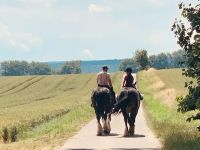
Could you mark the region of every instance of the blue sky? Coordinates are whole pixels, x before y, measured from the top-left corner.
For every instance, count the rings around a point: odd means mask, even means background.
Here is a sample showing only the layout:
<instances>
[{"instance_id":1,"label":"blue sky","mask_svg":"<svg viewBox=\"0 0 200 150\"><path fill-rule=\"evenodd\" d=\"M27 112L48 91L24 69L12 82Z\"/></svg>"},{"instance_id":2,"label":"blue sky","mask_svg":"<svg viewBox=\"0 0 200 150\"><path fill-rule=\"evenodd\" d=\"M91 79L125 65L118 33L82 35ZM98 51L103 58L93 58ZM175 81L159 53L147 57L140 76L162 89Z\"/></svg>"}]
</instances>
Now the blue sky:
<instances>
[{"instance_id":1,"label":"blue sky","mask_svg":"<svg viewBox=\"0 0 200 150\"><path fill-rule=\"evenodd\" d=\"M174 19L180 15L178 8L178 4L181 0L8 0L0 0L0 61L9 60L46 61L65 60L73 60L80 59L84 60L105 59L125 58L132 57L135 50L138 49L147 49L149 54L156 54L163 51L166 52L170 52L179 49L173 34L170 29ZM182 0L186 2L189 0Z\"/></svg>"}]
</instances>

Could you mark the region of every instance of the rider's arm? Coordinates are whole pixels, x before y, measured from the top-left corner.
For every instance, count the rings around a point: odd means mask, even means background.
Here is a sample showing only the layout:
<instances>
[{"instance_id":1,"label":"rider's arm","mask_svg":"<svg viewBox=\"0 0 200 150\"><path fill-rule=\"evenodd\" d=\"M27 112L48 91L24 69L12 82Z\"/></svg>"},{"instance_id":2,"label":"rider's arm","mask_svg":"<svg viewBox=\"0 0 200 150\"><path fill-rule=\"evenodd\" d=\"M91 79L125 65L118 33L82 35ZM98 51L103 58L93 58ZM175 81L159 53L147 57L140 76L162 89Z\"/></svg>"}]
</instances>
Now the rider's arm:
<instances>
[{"instance_id":1,"label":"rider's arm","mask_svg":"<svg viewBox=\"0 0 200 150\"><path fill-rule=\"evenodd\" d=\"M132 74L133 79L133 83L134 83L134 79L135 80L133 75Z\"/></svg>"},{"instance_id":2,"label":"rider's arm","mask_svg":"<svg viewBox=\"0 0 200 150\"><path fill-rule=\"evenodd\" d=\"M135 81L134 80L135 80L133 74L132 76L133 78L133 83L132 84L135 89L136 89Z\"/></svg>"},{"instance_id":3,"label":"rider's arm","mask_svg":"<svg viewBox=\"0 0 200 150\"><path fill-rule=\"evenodd\" d=\"M99 75L98 73L96 78L97 86L99 83Z\"/></svg>"},{"instance_id":4,"label":"rider's arm","mask_svg":"<svg viewBox=\"0 0 200 150\"><path fill-rule=\"evenodd\" d=\"M108 79L110 87L113 87L112 84L111 78L109 73L108 75Z\"/></svg>"},{"instance_id":5,"label":"rider's arm","mask_svg":"<svg viewBox=\"0 0 200 150\"><path fill-rule=\"evenodd\" d=\"M133 83L132 83L134 86L134 80L135 80L133 75L132 74L133 79Z\"/></svg>"},{"instance_id":6,"label":"rider's arm","mask_svg":"<svg viewBox=\"0 0 200 150\"><path fill-rule=\"evenodd\" d=\"M125 79L125 74L123 77L122 87L126 86L125 85L126 80Z\"/></svg>"}]
</instances>

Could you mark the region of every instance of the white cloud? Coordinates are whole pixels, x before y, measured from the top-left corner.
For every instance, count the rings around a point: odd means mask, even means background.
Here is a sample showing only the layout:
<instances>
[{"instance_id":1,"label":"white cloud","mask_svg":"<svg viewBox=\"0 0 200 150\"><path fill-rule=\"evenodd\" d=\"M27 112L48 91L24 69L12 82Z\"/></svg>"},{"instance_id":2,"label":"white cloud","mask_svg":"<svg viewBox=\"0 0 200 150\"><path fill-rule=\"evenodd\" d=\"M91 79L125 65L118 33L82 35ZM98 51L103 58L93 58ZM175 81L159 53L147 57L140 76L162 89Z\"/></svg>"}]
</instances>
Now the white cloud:
<instances>
[{"instance_id":1,"label":"white cloud","mask_svg":"<svg viewBox=\"0 0 200 150\"><path fill-rule=\"evenodd\" d=\"M90 4L88 7L89 12L92 13L102 13L111 12L112 10L112 8L111 7L102 5Z\"/></svg>"},{"instance_id":2,"label":"white cloud","mask_svg":"<svg viewBox=\"0 0 200 150\"><path fill-rule=\"evenodd\" d=\"M94 57L94 56L91 51L90 49L84 49L83 52L86 58L90 58L90 59Z\"/></svg>"},{"instance_id":3,"label":"white cloud","mask_svg":"<svg viewBox=\"0 0 200 150\"><path fill-rule=\"evenodd\" d=\"M41 38L31 33L19 32L11 32L8 27L4 24L0 22L0 42L2 42L14 48L20 48L25 51L30 51L33 47L37 47L42 45L43 42Z\"/></svg>"}]
</instances>

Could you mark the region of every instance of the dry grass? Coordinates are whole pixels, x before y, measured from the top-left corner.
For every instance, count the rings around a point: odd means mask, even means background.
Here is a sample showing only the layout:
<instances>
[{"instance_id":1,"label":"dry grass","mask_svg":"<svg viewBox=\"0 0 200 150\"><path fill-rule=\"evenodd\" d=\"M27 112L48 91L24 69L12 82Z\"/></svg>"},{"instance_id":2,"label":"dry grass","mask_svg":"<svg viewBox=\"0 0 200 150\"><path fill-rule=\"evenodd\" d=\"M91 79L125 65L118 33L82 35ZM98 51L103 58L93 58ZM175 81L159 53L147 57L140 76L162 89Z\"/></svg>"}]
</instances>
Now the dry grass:
<instances>
[{"instance_id":1,"label":"dry grass","mask_svg":"<svg viewBox=\"0 0 200 150\"><path fill-rule=\"evenodd\" d=\"M96 74L83 74L79 75L62 75L40 76L11 77L0 77L0 129L7 127L10 129L16 127L19 132L17 136L18 142L14 143L4 144L0 143L0 149L26 149L27 146L30 149L42 149L46 147L48 149L63 143L66 138L70 137L94 116L94 112L90 106L90 98L91 92L96 85ZM116 91L119 91L121 82L122 74L120 72L112 75L113 83Z\"/></svg>"},{"instance_id":2,"label":"dry grass","mask_svg":"<svg viewBox=\"0 0 200 150\"><path fill-rule=\"evenodd\" d=\"M184 88L184 84L185 80L190 80L181 75L181 70L177 69L157 70L152 69L148 71L139 72L137 77L139 82L139 87L141 91L145 94L143 105L144 103L145 110L149 123L154 131L155 131L156 135L160 138L163 145L163 149L170 150L190 150L188 149L194 150L198 150L200 146L199 137L199 133L196 128L200 122L198 121L190 123L186 122L187 116L194 112L183 114L177 112L177 105L175 97L180 95L180 94L184 95L187 93L187 89Z\"/></svg>"},{"instance_id":3,"label":"dry grass","mask_svg":"<svg viewBox=\"0 0 200 150\"><path fill-rule=\"evenodd\" d=\"M172 87L168 87L161 77L158 73L160 71L151 68L147 71L146 72L143 76L148 83L149 87L148 85L149 92L150 91L154 92L154 98L158 100L162 100L165 104L171 107L177 106L176 105L177 103L175 99L176 99L177 93L176 89ZM165 77L171 76L170 75L170 71L168 75L167 73Z\"/></svg>"}]
</instances>

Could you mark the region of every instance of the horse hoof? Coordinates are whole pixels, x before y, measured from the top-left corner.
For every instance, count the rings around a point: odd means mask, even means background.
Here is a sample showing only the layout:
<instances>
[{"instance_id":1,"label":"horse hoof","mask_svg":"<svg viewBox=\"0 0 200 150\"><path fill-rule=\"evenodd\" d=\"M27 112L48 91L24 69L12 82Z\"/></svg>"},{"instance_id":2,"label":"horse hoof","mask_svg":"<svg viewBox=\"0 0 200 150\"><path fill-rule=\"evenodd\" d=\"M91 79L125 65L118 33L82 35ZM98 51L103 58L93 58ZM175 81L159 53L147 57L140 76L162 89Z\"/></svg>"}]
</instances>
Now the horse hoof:
<instances>
[{"instance_id":1,"label":"horse hoof","mask_svg":"<svg viewBox=\"0 0 200 150\"><path fill-rule=\"evenodd\" d=\"M124 133L123 137L129 137L129 133Z\"/></svg>"},{"instance_id":2,"label":"horse hoof","mask_svg":"<svg viewBox=\"0 0 200 150\"><path fill-rule=\"evenodd\" d=\"M110 131L105 130L102 132L106 135L109 135L110 133Z\"/></svg>"},{"instance_id":3,"label":"horse hoof","mask_svg":"<svg viewBox=\"0 0 200 150\"><path fill-rule=\"evenodd\" d=\"M129 131L129 135L132 136L134 136L135 130L135 126L131 126L133 127L130 127Z\"/></svg>"},{"instance_id":4,"label":"horse hoof","mask_svg":"<svg viewBox=\"0 0 200 150\"><path fill-rule=\"evenodd\" d=\"M102 133L97 133L97 136L102 136Z\"/></svg>"},{"instance_id":5,"label":"horse hoof","mask_svg":"<svg viewBox=\"0 0 200 150\"><path fill-rule=\"evenodd\" d=\"M129 135L128 134L124 134L123 137L129 137Z\"/></svg>"},{"instance_id":6,"label":"horse hoof","mask_svg":"<svg viewBox=\"0 0 200 150\"><path fill-rule=\"evenodd\" d=\"M129 133L130 136L134 136L134 133Z\"/></svg>"}]
</instances>

